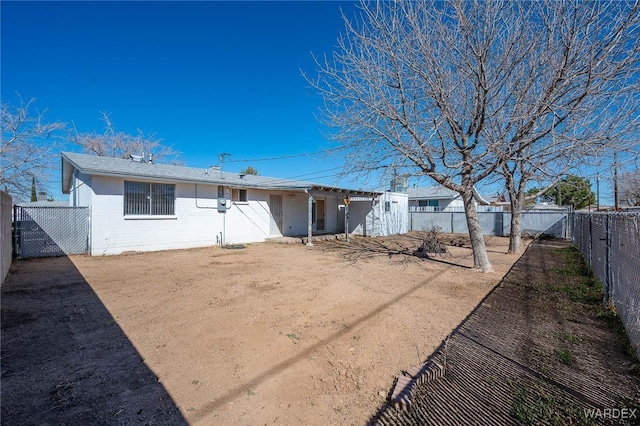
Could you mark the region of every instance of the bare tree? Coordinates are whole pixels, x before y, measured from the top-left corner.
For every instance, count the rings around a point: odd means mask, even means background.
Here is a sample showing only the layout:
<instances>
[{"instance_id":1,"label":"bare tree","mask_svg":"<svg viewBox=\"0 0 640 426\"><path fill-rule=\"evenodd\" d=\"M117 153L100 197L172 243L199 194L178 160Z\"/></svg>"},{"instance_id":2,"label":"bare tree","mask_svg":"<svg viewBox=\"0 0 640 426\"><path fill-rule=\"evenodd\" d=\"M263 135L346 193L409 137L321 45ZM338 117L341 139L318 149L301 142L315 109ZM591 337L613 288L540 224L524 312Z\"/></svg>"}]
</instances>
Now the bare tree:
<instances>
[{"instance_id":1,"label":"bare tree","mask_svg":"<svg viewBox=\"0 0 640 426\"><path fill-rule=\"evenodd\" d=\"M625 172L619 177L619 181L621 200L628 206L640 206L640 170L634 170L636 171Z\"/></svg>"},{"instance_id":2,"label":"bare tree","mask_svg":"<svg viewBox=\"0 0 640 426\"><path fill-rule=\"evenodd\" d=\"M503 175L510 198L512 214L509 253L520 253L521 216L529 181L545 181L540 193L555 185L564 174L573 169L584 170L587 166L598 167L597 161L615 150L627 151L630 147L628 135L638 131L638 85L640 50L637 41L640 36L639 2L615 2L553 1L528 2L532 21L528 27L529 57L514 70L512 80L507 83L507 88L513 98L513 107L506 108L501 122L510 126L503 148L505 161L500 170Z\"/></svg>"},{"instance_id":3,"label":"bare tree","mask_svg":"<svg viewBox=\"0 0 640 426\"><path fill-rule=\"evenodd\" d=\"M530 161L531 156L544 154L556 159L555 168L572 145L580 146L579 140L571 136L582 123L578 118L582 113L590 123L602 105L588 95L603 95L618 82L621 91L630 90L630 65L637 64L638 9L637 3L589 3L576 0L524 2L498 1L472 2L452 0L444 2L362 2L355 23L344 17L345 30L332 57L318 60L319 77L311 82L324 97L323 121L336 129L332 136L348 153L348 168L354 172L380 167L406 168L407 174L427 175L438 183L462 194L476 268L491 271L473 198L474 185L501 170L513 182L512 199L518 200L532 174L540 172L541 164ZM616 56L628 52L635 59L624 61ZM594 83L614 77L610 85ZM607 67L608 61L615 58L620 60ZM604 31L608 21L611 34ZM596 78L591 74L597 71L602 74Z\"/></svg>"},{"instance_id":4,"label":"bare tree","mask_svg":"<svg viewBox=\"0 0 640 426\"><path fill-rule=\"evenodd\" d=\"M61 122L45 122L44 117L45 111L32 111L35 98L26 102L18 95L19 103L15 108L2 100L1 107L1 117L2 141L0 147L0 187L7 190L17 200L27 200L33 180L37 180L41 187L45 187L54 166L54 151L59 147L59 141L56 136L56 132L63 129L65 124Z\"/></svg>"},{"instance_id":5,"label":"bare tree","mask_svg":"<svg viewBox=\"0 0 640 426\"><path fill-rule=\"evenodd\" d=\"M556 151L550 147L543 146L539 151L533 147L520 151L511 159L506 160L498 171L503 177L510 204L511 215L510 228L510 239L508 253L521 253L522 213L525 205L540 196L553 187L559 178L571 168L571 161L563 162L566 158L562 150ZM540 184L535 191L528 190L528 184L534 182Z\"/></svg>"},{"instance_id":6,"label":"bare tree","mask_svg":"<svg viewBox=\"0 0 640 426\"><path fill-rule=\"evenodd\" d=\"M548 136L537 138L534 133L531 139L525 137L512 145L510 157L505 160L498 172L503 176L511 207L511 220L509 253L521 253L522 211L526 204L556 186L568 174L582 175L589 174L597 175L602 167L601 163L607 159L615 149L628 153L630 157L634 156L631 143L625 136L630 132L638 131L638 119L629 119L636 107L635 103L620 101L608 114L591 107L594 103L585 103L561 124L550 124ZM542 121L537 129L544 129L545 125ZM595 93L589 97L596 98L600 95Z\"/></svg>"},{"instance_id":7,"label":"bare tree","mask_svg":"<svg viewBox=\"0 0 640 426\"><path fill-rule=\"evenodd\" d=\"M88 133L78 133L75 129L70 138L74 143L82 148L84 152L101 156L103 156L127 159L137 155L149 154L153 156L153 161L179 163L178 159L179 153L169 146L162 144L161 140L156 139L153 135L145 135L140 129L134 136L120 131L116 131L108 113L103 112L101 113L105 128L103 133L92 132Z\"/></svg>"}]
</instances>

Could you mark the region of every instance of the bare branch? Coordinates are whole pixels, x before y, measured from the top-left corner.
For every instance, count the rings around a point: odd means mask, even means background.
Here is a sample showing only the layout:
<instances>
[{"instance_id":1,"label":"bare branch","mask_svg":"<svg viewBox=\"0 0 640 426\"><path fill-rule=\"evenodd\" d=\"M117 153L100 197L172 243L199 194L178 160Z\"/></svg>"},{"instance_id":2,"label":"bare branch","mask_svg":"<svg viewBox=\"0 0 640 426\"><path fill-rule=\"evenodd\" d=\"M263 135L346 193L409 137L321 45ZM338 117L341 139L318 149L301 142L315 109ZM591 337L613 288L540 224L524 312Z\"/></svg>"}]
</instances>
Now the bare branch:
<instances>
[{"instance_id":1,"label":"bare branch","mask_svg":"<svg viewBox=\"0 0 640 426\"><path fill-rule=\"evenodd\" d=\"M102 133L93 132L87 133L79 133L74 127L73 132L70 137L74 144L78 145L86 153L94 154L100 156L104 156L127 159L134 155L151 154L155 162L169 162L173 164L180 164L179 158L180 153L169 146L163 144L161 140L152 135L145 134L142 130L138 129L135 135L128 134L116 130L109 114L105 112L101 112L101 117L105 127Z\"/></svg>"},{"instance_id":2,"label":"bare branch","mask_svg":"<svg viewBox=\"0 0 640 426\"><path fill-rule=\"evenodd\" d=\"M59 148L60 142L57 136L56 132L64 128L65 124L61 122L47 123L44 119L45 110L41 112L32 109L36 99L31 99L26 103L17 93L18 105L14 107L2 101L1 106L0 118L2 133L2 141L0 147L0 187L9 191L16 200L27 200L34 177L41 189L46 189L50 174L56 164L54 152Z\"/></svg>"},{"instance_id":3,"label":"bare branch","mask_svg":"<svg viewBox=\"0 0 640 426\"><path fill-rule=\"evenodd\" d=\"M504 176L513 201L523 197L529 180L545 180L547 184L588 158L605 155L605 150L632 151L629 128L637 126L640 21L638 1L588 2L577 0L535 0L527 2L497 1L475 2L452 0L441 2L399 1L361 1L359 14L353 22L344 17L345 29L332 56L317 60L318 78L310 82L324 98L325 106L321 119L336 131L330 136L348 152L346 170L365 174L380 167L403 167L409 174L427 176L469 199L475 185L499 172Z\"/></svg>"}]
</instances>

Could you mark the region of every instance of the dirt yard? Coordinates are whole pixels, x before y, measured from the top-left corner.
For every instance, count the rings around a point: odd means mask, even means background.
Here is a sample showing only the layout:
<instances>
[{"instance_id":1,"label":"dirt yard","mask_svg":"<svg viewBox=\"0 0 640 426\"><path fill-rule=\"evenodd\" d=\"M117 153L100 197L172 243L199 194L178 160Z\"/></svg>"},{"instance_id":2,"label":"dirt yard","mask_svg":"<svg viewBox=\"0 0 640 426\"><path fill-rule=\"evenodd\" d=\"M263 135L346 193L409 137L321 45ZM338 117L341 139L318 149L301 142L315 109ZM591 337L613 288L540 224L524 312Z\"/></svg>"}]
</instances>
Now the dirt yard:
<instances>
[{"instance_id":1,"label":"dirt yard","mask_svg":"<svg viewBox=\"0 0 640 426\"><path fill-rule=\"evenodd\" d=\"M313 247L270 243L255 244L239 249L210 248L104 257L75 256L68 258L16 261L2 289L2 419L13 424L28 423L75 424L88 421L113 424L137 423L244 424L364 424L386 398L395 377L401 370L424 361L454 327L458 325L505 274L518 257L506 254L508 239L493 236L486 239L495 274L482 274L472 270L472 254L467 242L461 247L449 245L450 255L430 260L410 255L420 244L413 234L398 237L374 239L358 238L349 244L339 241L316 243Z\"/></svg>"}]
</instances>

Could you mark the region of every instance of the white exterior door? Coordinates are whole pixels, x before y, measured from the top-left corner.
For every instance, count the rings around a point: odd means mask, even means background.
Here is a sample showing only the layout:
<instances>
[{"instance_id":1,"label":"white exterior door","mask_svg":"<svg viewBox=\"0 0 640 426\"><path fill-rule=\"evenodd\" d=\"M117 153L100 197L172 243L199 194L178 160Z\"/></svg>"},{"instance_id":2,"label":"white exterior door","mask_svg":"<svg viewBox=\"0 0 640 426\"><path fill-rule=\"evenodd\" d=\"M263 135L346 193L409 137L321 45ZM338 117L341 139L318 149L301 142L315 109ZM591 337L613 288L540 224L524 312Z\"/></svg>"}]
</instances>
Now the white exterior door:
<instances>
[{"instance_id":1,"label":"white exterior door","mask_svg":"<svg viewBox=\"0 0 640 426\"><path fill-rule=\"evenodd\" d=\"M282 235L283 218L282 195L275 195L271 194L269 202L270 212L272 217L270 231L270 235Z\"/></svg>"},{"instance_id":2,"label":"white exterior door","mask_svg":"<svg viewBox=\"0 0 640 426\"><path fill-rule=\"evenodd\" d=\"M315 229L318 231L325 231L325 199L318 199L315 204L316 208L316 212L315 217L316 218Z\"/></svg>"}]
</instances>

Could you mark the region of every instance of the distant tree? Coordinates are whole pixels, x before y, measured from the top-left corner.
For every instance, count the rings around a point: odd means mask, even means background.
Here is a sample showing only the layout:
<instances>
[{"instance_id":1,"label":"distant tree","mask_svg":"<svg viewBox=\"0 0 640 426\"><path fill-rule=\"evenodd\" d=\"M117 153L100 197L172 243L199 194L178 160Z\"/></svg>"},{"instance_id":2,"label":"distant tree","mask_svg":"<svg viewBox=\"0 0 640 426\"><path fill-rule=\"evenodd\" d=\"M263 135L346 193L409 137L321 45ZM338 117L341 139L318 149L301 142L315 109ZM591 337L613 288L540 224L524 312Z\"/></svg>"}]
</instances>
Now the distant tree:
<instances>
[{"instance_id":1,"label":"distant tree","mask_svg":"<svg viewBox=\"0 0 640 426\"><path fill-rule=\"evenodd\" d=\"M30 189L30 185L34 179L42 184L48 180L52 171L56 165L54 153L60 145L56 133L64 128L65 124L61 122L45 123L44 116L46 110L41 111L32 111L35 98L25 103L18 93L19 104L14 107L1 100L0 125L2 134L0 145L0 185L6 188L15 200L25 200Z\"/></svg>"},{"instance_id":2,"label":"distant tree","mask_svg":"<svg viewBox=\"0 0 640 426\"><path fill-rule=\"evenodd\" d=\"M31 194L30 201L33 202L37 201L37 197L36 184L35 177L32 177L31 192Z\"/></svg>"},{"instance_id":3,"label":"distant tree","mask_svg":"<svg viewBox=\"0 0 640 426\"><path fill-rule=\"evenodd\" d=\"M620 175L619 179L620 195L622 202L629 206L640 206L640 170L636 170L631 172L627 172Z\"/></svg>"},{"instance_id":4,"label":"distant tree","mask_svg":"<svg viewBox=\"0 0 640 426\"><path fill-rule=\"evenodd\" d=\"M241 174L250 175L258 175L258 170L254 168L251 166L247 166L247 167L241 170L240 172Z\"/></svg>"},{"instance_id":5,"label":"distant tree","mask_svg":"<svg viewBox=\"0 0 640 426\"><path fill-rule=\"evenodd\" d=\"M101 113L105 128L103 133L92 132L88 133L80 133L74 130L70 137L73 143L79 146L86 153L102 156L127 159L134 155L151 154L155 162L179 163L180 153L169 146L162 144L161 140L157 139L152 135L146 135L139 129L137 135L132 135L122 132L116 130L108 113Z\"/></svg>"},{"instance_id":6,"label":"distant tree","mask_svg":"<svg viewBox=\"0 0 640 426\"><path fill-rule=\"evenodd\" d=\"M571 175L558 180L560 181L542 195L550 199L555 199L557 205L571 206L575 209L580 209L589 205L594 204L596 200L595 195L592 191L589 180L578 176Z\"/></svg>"},{"instance_id":7,"label":"distant tree","mask_svg":"<svg viewBox=\"0 0 640 426\"><path fill-rule=\"evenodd\" d=\"M545 188L533 187L526 191L525 201L526 199L526 205L531 205L538 201L545 202L555 202L555 197L551 197L546 193L551 188L547 187Z\"/></svg>"}]
</instances>

